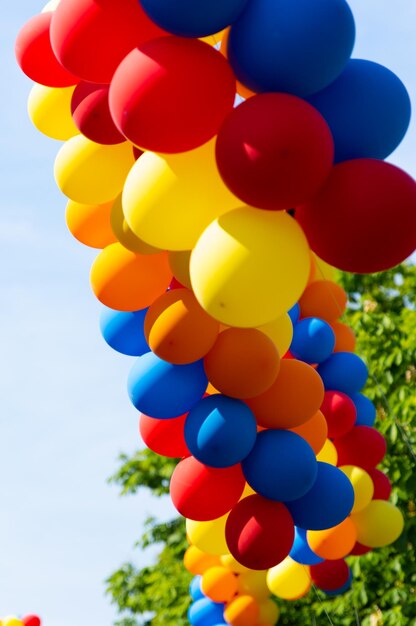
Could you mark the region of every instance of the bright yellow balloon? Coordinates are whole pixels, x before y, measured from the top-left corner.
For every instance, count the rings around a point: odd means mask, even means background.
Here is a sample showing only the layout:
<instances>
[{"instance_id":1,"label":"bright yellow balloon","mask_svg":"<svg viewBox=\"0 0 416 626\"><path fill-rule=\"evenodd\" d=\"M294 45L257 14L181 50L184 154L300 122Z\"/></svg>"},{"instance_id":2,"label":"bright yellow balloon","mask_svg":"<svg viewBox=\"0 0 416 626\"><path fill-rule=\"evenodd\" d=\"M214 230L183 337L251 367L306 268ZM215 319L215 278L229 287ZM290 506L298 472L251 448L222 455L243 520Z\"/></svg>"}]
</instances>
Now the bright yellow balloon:
<instances>
[{"instance_id":1,"label":"bright yellow balloon","mask_svg":"<svg viewBox=\"0 0 416 626\"><path fill-rule=\"evenodd\" d=\"M238 593L242 595L246 594L251 595L260 602L266 600L270 595L266 580L267 576L267 570L263 571L250 571L239 576L238 581ZM269 620L261 620L265 622Z\"/></svg>"},{"instance_id":2,"label":"bright yellow balloon","mask_svg":"<svg viewBox=\"0 0 416 626\"><path fill-rule=\"evenodd\" d=\"M316 456L318 461L327 463L336 467L338 459L338 454L335 445L328 438L323 447L320 451Z\"/></svg>"},{"instance_id":3,"label":"bright yellow balloon","mask_svg":"<svg viewBox=\"0 0 416 626\"><path fill-rule=\"evenodd\" d=\"M190 273L190 260L191 250L187 251L172 251L168 253L169 262L172 272L174 276L181 284L190 289L191 289Z\"/></svg>"},{"instance_id":4,"label":"bright yellow balloon","mask_svg":"<svg viewBox=\"0 0 416 626\"><path fill-rule=\"evenodd\" d=\"M124 217L121 199L121 193L112 204L112 207L110 219L113 232L117 240L127 249L133 252L143 254L155 254L161 252L161 250L148 245L139 239L130 229Z\"/></svg>"},{"instance_id":5,"label":"bright yellow balloon","mask_svg":"<svg viewBox=\"0 0 416 626\"><path fill-rule=\"evenodd\" d=\"M55 161L55 176L56 182L61 191L70 199L83 204L102 204L114 199L122 190L127 174L135 161L131 145L127 142L114 145L101 145L93 142L81 135L77 135L65 143L60 150Z\"/></svg>"},{"instance_id":6,"label":"bright yellow balloon","mask_svg":"<svg viewBox=\"0 0 416 626\"><path fill-rule=\"evenodd\" d=\"M245 487L243 493L240 499L241 500L249 496L256 494L255 490L247 483L246 482Z\"/></svg>"},{"instance_id":7,"label":"bright yellow balloon","mask_svg":"<svg viewBox=\"0 0 416 626\"><path fill-rule=\"evenodd\" d=\"M404 525L404 520L401 512L393 503L383 500L373 500L366 508L351 516L351 518L357 530L357 541L363 545L372 548L377 548L389 545L396 541L402 532Z\"/></svg>"},{"instance_id":8,"label":"bright yellow balloon","mask_svg":"<svg viewBox=\"0 0 416 626\"><path fill-rule=\"evenodd\" d=\"M224 554L219 557L222 564L230 570L235 573L241 574L243 573L250 572L253 571L238 562L231 554Z\"/></svg>"},{"instance_id":9,"label":"bright yellow balloon","mask_svg":"<svg viewBox=\"0 0 416 626\"><path fill-rule=\"evenodd\" d=\"M3 626L24 626L24 622L19 619L15 617L11 616L10 616L3 619Z\"/></svg>"},{"instance_id":10,"label":"bright yellow balloon","mask_svg":"<svg viewBox=\"0 0 416 626\"><path fill-rule=\"evenodd\" d=\"M285 355L289 348L293 337L293 324L288 314L285 313L275 320L257 328L267 335L274 343L281 357Z\"/></svg>"},{"instance_id":11,"label":"bright yellow balloon","mask_svg":"<svg viewBox=\"0 0 416 626\"><path fill-rule=\"evenodd\" d=\"M295 220L285 212L261 210L249 207L241 207L224 215L212 222L200 237L191 255L190 271L193 290L202 307L214 318L225 324L238 327L258 327L274 320L287 311L296 303L305 288L310 268L310 253L305 235Z\"/></svg>"},{"instance_id":12,"label":"bright yellow balloon","mask_svg":"<svg viewBox=\"0 0 416 626\"><path fill-rule=\"evenodd\" d=\"M123 192L123 208L127 222L135 234L149 244L167 250L189 250L193 248L198 238L207 226L217 217L230 210L241 206L241 201L230 192L221 179L215 162L215 139L194 150L183 153L164 155L146 152L140 157L128 175Z\"/></svg>"},{"instance_id":13,"label":"bright yellow balloon","mask_svg":"<svg viewBox=\"0 0 416 626\"><path fill-rule=\"evenodd\" d=\"M268 599L260 603L259 606L260 610L259 615L259 623L264 624L276 624L280 616L280 611L276 603L272 599Z\"/></svg>"},{"instance_id":14,"label":"bright yellow balloon","mask_svg":"<svg viewBox=\"0 0 416 626\"><path fill-rule=\"evenodd\" d=\"M356 513L367 507L373 498L374 490L374 484L369 474L363 469L359 467L351 465L346 465L338 467L349 479L353 487L355 499L354 502L354 506L351 512Z\"/></svg>"},{"instance_id":15,"label":"bright yellow balloon","mask_svg":"<svg viewBox=\"0 0 416 626\"><path fill-rule=\"evenodd\" d=\"M300 598L307 594L311 587L310 567L297 563L288 556L284 561L269 570L267 576L267 583L270 591L276 596L285 600L295 600Z\"/></svg>"},{"instance_id":16,"label":"bright yellow balloon","mask_svg":"<svg viewBox=\"0 0 416 626\"><path fill-rule=\"evenodd\" d=\"M40 132L49 137L56 140L65 141L80 133L73 121L71 113L71 101L73 92L76 87L55 88L44 86L36 83L32 88L28 100L28 114L33 124Z\"/></svg>"},{"instance_id":17,"label":"bright yellow balloon","mask_svg":"<svg viewBox=\"0 0 416 626\"><path fill-rule=\"evenodd\" d=\"M318 257L315 253L311 252L311 270L308 282L308 284L318 281L325 280L336 282L336 272L335 268L331 266L327 263Z\"/></svg>"},{"instance_id":18,"label":"bright yellow balloon","mask_svg":"<svg viewBox=\"0 0 416 626\"><path fill-rule=\"evenodd\" d=\"M190 542L201 550L209 554L216 555L223 555L229 552L225 537L225 527L228 516L227 514L217 519L210 521L200 521L186 520L186 531L189 538Z\"/></svg>"}]
</instances>

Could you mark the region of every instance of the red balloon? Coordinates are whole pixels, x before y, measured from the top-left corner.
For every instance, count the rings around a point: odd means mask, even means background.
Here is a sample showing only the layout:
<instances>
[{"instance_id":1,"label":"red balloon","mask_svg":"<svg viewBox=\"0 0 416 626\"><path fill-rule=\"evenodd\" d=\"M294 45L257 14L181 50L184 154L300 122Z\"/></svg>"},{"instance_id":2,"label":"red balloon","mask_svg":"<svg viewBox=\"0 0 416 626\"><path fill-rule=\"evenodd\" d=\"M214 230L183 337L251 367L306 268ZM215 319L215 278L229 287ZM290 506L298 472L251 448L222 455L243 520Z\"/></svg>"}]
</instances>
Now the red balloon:
<instances>
[{"instance_id":1,"label":"red balloon","mask_svg":"<svg viewBox=\"0 0 416 626\"><path fill-rule=\"evenodd\" d=\"M366 554L370 552L372 549L359 543L360 542L356 542L353 548L350 553L351 556L361 556Z\"/></svg>"},{"instance_id":2,"label":"red balloon","mask_svg":"<svg viewBox=\"0 0 416 626\"><path fill-rule=\"evenodd\" d=\"M25 626L41 626L41 621L39 617L34 615L27 615L29 616L25 616L22 620Z\"/></svg>"},{"instance_id":3,"label":"red balloon","mask_svg":"<svg viewBox=\"0 0 416 626\"><path fill-rule=\"evenodd\" d=\"M216 50L202 41L175 37L164 37L143 44L130 52L115 72L110 89L110 108L114 121L121 132L133 143L144 149L165 153L184 152L198 147L216 135L225 117L233 107L236 85L234 76L225 58Z\"/></svg>"},{"instance_id":4,"label":"red balloon","mask_svg":"<svg viewBox=\"0 0 416 626\"><path fill-rule=\"evenodd\" d=\"M284 504L266 499L259 495L251 495L240 501L232 510L227 520L226 527L226 539L228 547L231 553L238 562L248 568L255 570L265 570L278 564L287 557L292 547L294 539L294 522L288 510Z\"/></svg>"},{"instance_id":5,"label":"red balloon","mask_svg":"<svg viewBox=\"0 0 416 626\"><path fill-rule=\"evenodd\" d=\"M65 87L77 84L79 78L68 72L60 63L57 59L51 47L50 34L50 28L52 12L46 12L35 16L28 21L22 28L18 34L15 46L15 52L18 64L24 73L32 80L43 85L51 87Z\"/></svg>"},{"instance_id":6,"label":"red balloon","mask_svg":"<svg viewBox=\"0 0 416 626\"><path fill-rule=\"evenodd\" d=\"M75 89L72 97L71 106L72 117L76 126L82 134L92 141L100 144L109 145L125 142L125 138L117 129L112 119L109 108L108 98L109 86L105 84L97 84L82 82Z\"/></svg>"},{"instance_id":7,"label":"red balloon","mask_svg":"<svg viewBox=\"0 0 416 626\"><path fill-rule=\"evenodd\" d=\"M332 439L343 436L352 429L356 421L357 413L354 403L346 394L336 391L326 391L323 402L320 409L324 415L328 425L328 437Z\"/></svg>"},{"instance_id":8,"label":"red balloon","mask_svg":"<svg viewBox=\"0 0 416 626\"><path fill-rule=\"evenodd\" d=\"M184 425L188 414L176 418L166 419L162 419L154 418L141 414L139 422L139 430L142 438L147 447L159 455L174 458L188 457L190 453L185 442L184 433Z\"/></svg>"},{"instance_id":9,"label":"red balloon","mask_svg":"<svg viewBox=\"0 0 416 626\"><path fill-rule=\"evenodd\" d=\"M367 471L373 481L374 487L373 499L388 500L390 496L392 490L392 486L390 481L388 477L380 470L376 468L371 468L367 470Z\"/></svg>"},{"instance_id":10,"label":"red balloon","mask_svg":"<svg viewBox=\"0 0 416 626\"><path fill-rule=\"evenodd\" d=\"M334 444L337 450L338 456L338 466L349 465L354 465L362 468L367 471L379 464L384 457L386 452L386 442L382 434L374 428L366 426L354 426L347 434L340 438L334 439Z\"/></svg>"},{"instance_id":11,"label":"red balloon","mask_svg":"<svg viewBox=\"0 0 416 626\"><path fill-rule=\"evenodd\" d=\"M244 202L255 207L276 210L288 209L310 200L318 191L329 175L333 162L334 149L332 136L329 127L320 113L304 100L288 94L278 93L267 93L252 97L234 109L226 119L218 135L216 147L217 164L222 178L231 191Z\"/></svg>"},{"instance_id":12,"label":"red balloon","mask_svg":"<svg viewBox=\"0 0 416 626\"><path fill-rule=\"evenodd\" d=\"M316 565L312 565L310 568L311 577L316 586L323 590L330 591L338 589L346 583L349 577L349 567L344 559L340 559L336 560L326 560Z\"/></svg>"},{"instance_id":13,"label":"red balloon","mask_svg":"<svg viewBox=\"0 0 416 626\"><path fill-rule=\"evenodd\" d=\"M53 14L51 28L51 42L56 55L66 68L86 81L98 83L109 83L117 67L122 60L133 48L147 40L167 34L148 18L138 0L62 0Z\"/></svg>"},{"instance_id":14,"label":"red balloon","mask_svg":"<svg viewBox=\"0 0 416 626\"><path fill-rule=\"evenodd\" d=\"M204 521L213 520L226 514L235 506L242 494L245 486L245 479L239 464L225 468L214 468L205 466L191 456L179 462L173 473L170 486L170 494L174 505L180 514L189 519L197 521Z\"/></svg>"},{"instance_id":15,"label":"red balloon","mask_svg":"<svg viewBox=\"0 0 416 626\"><path fill-rule=\"evenodd\" d=\"M386 162L373 159L356 159L336 165L325 185L312 201L296 209L296 218L304 230L312 249L318 256L331 265L345 271L360 273L372 273L389 269L406 259L416 247L416 182L402 170Z\"/></svg>"}]
</instances>

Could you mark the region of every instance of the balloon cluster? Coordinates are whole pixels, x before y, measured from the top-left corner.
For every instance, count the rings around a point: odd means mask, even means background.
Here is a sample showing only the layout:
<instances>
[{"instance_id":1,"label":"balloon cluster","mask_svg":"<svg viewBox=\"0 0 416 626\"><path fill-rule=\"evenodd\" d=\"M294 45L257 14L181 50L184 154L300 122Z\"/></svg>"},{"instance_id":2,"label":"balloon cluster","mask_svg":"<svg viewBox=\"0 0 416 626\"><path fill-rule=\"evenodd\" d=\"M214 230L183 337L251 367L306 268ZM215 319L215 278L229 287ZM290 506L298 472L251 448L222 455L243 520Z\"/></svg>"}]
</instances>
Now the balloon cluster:
<instances>
[{"instance_id":1,"label":"balloon cluster","mask_svg":"<svg viewBox=\"0 0 416 626\"><path fill-rule=\"evenodd\" d=\"M42 623L39 617L31 614L21 618L11 616L0 618L0 626L41 626Z\"/></svg>"},{"instance_id":2,"label":"balloon cluster","mask_svg":"<svg viewBox=\"0 0 416 626\"><path fill-rule=\"evenodd\" d=\"M109 346L124 354L138 357L127 382L131 401L140 413L140 432L145 443L158 454L180 459L171 479L171 498L179 513L186 517L192 549L215 568L193 572L203 578L191 587L196 601L189 618L195 626L226 623L243 626L246 612L252 624L277 620L260 606L270 592L288 601L306 594L312 582L329 594L342 592L350 585L350 571L344 558L390 543L400 535L403 516L388 500L390 489L387 477L376 468L387 451L383 437L374 429L375 407L361 392L367 380L367 367L354 352L354 333L339 320L346 306L346 293L331 280L331 267L363 273L385 270L406 258L416 245L416 182L402 170L383 161L402 140L410 120L410 103L405 87L391 71L373 62L350 58L355 38L354 19L346 0L226 0L197 3L186 0L63 0L51 3L21 29L15 49L22 70L37 83L29 96L29 114L35 126L47 136L65 141L55 161L55 179L69 200L65 217L70 231L80 242L100 250L91 270L92 291L104 306L100 329ZM260 604L253 590L261 589Z\"/></svg>"}]
</instances>

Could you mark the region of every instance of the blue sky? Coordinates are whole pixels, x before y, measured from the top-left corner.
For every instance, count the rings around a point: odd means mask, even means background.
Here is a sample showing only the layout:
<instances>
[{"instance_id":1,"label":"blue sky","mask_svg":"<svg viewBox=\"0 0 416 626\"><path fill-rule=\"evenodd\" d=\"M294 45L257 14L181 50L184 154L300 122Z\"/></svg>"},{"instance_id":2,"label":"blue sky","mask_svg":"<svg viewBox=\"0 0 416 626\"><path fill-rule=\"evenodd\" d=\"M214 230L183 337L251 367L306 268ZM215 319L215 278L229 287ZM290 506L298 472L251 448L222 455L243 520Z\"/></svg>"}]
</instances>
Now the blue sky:
<instances>
[{"instance_id":1,"label":"blue sky","mask_svg":"<svg viewBox=\"0 0 416 626\"><path fill-rule=\"evenodd\" d=\"M67 232L64 221L65 200L54 185L52 167L59 144L40 135L29 123L25 110L30 83L15 66L13 51L14 38L20 26L43 6L34 0L20 0L8 4L0 20L1 87L0 116L2 148L0 154L1 193L0 198L0 369L0 480L0 615L34 612L43 616L45 626L110 626L115 613L103 593L103 579L126 558L143 564L148 557L132 549L147 514L169 516L171 504L151 499L145 495L120 500L116 489L106 485L106 478L114 471L119 451L133 451L138 444L137 416L126 395L126 379L132 361L108 349L97 330L100 307L89 290L88 270L95 253L78 244ZM413 0L352 0L351 5L357 21L357 43L353 56L381 62L397 73L407 86L412 100L416 104L415 38L416 6ZM416 125L413 119L409 134L390 160L414 175L416 162Z\"/></svg>"}]
</instances>

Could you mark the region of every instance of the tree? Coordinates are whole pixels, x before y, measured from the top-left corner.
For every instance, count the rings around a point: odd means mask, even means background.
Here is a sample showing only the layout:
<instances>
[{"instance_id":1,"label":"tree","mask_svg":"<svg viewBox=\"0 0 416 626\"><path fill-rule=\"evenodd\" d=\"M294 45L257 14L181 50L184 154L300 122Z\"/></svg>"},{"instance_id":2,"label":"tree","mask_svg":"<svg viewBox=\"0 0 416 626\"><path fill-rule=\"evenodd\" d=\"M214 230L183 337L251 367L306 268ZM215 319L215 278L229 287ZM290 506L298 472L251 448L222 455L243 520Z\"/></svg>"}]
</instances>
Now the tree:
<instances>
[{"instance_id":1,"label":"tree","mask_svg":"<svg viewBox=\"0 0 416 626\"><path fill-rule=\"evenodd\" d=\"M388 453L381 467L386 471L394 485L392 499L401 509L405 516L405 529L399 540L392 546L374 551L363 557L350 559L354 577L353 589L343 596L331 600L315 589L304 599L291 603L279 602L281 613L280 624L289 626L332 623L337 626L361 625L365 626L416 626L416 561L412 539L416 537L416 519L415 504L416 482L415 464L416 434L416 266L403 265L393 270L375 275L340 275L339 279L348 293L350 305L343 319L355 330L357 338L357 353L369 364L370 376L365 392L377 406L377 427L388 439ZM144 549L151 544L160 544L161 549L155 563L139 571L131 564L125 564L107 580L107 591L124 616L118 626L181 626L187 624L186 611L189 604L188 587L191 578L181 563L186 544L183 520L178 518L164 525L151 518L138 545ZM147 450L138 452L132 458L122 457L119 471L110 480L121 486L123 494L131 494L144 487L157 496L167 494L169 477L177 461L161 458Z\"/></svg>"}]
</instances>

